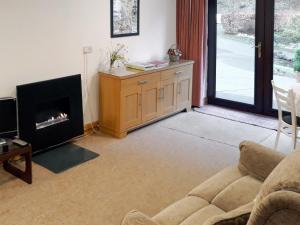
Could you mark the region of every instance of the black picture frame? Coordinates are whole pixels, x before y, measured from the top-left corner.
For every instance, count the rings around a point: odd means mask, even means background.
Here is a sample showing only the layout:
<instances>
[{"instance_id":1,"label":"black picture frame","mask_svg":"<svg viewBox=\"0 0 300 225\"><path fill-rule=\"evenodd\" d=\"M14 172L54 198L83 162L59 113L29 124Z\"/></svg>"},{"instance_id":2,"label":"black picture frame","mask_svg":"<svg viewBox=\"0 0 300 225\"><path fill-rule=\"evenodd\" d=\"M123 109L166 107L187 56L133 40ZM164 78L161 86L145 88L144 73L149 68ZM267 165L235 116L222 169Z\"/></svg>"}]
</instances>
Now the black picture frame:
<instances>
[{"instance_id":1,"label":"black picture frame","mask_svg":"<svg viewBox=\"0 0 300 225\"><path fill-rule=\"evenodd\" d=\"M111 24L111 38L127 37L132 36L138 36L140 33L140 0L135 0L137 1L136 16L136 24L137 28L136 32L132 32L118 33L115 32L115 26L116 26L115 22L116 22L114 18L114 1L116 1L116 0L110 0L110 4ZM121 1L122 0L118 0L117 1Z\"/></svg>"}]
</instances>

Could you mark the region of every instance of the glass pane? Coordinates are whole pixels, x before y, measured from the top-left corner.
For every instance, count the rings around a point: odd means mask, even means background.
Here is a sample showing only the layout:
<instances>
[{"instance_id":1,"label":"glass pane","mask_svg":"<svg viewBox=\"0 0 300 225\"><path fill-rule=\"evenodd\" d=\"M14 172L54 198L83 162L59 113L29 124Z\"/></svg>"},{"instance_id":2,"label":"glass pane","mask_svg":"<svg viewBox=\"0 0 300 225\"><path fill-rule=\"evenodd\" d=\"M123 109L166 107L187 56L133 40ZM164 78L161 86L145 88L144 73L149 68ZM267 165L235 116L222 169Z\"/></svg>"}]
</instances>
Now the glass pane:
<instances>
[{"instance_id":1,"label":"glass pane","mask_svg":"<svg viewBox=\"0 0 300 225\"><path fill-rule=\"evenodd\" d=\"M293 62L295 54L295 50L300 47L300 0L275 0L275 11L274 34L274 64L273 79L277 85L285 89L290 89L292 85L296 82L295 77L293 66ZM273 108L277 108L276 98L273 94Z\"/></svg>"},{"instance_id":2,"label":"glass pane","mask_svg":"<svg viewBox=\"0 0 300 225\"><path fill-rule=\"evenodd\" d=\"M217 0L217 52L216 75L216 97L223 99L250 104L254 104L255 66L255 18L256 0Z\"/></svg>"}]
</instances>

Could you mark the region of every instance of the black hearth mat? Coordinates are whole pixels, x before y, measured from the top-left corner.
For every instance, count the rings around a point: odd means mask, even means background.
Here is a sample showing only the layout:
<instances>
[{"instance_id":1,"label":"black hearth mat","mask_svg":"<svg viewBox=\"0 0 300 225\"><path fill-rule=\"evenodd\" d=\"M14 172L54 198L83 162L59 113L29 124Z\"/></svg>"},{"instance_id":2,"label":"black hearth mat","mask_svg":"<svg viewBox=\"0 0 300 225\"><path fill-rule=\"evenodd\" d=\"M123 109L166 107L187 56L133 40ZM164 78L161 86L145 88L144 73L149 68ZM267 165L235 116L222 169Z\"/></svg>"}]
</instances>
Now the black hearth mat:
<instances>
[{"instance_id":1,"label":"black hearth mat","mask_svg":"<svg viewBox=\"0 0 300 225\"><path fill-rule=\"evenodd\" d=\"M73 144L66 144L59 147L33 156L33 161L43 167L55 173L60 173L69 169L76 166L93 159L99 156L98 154L78 146Z\"/></svg>"}]
</instances>

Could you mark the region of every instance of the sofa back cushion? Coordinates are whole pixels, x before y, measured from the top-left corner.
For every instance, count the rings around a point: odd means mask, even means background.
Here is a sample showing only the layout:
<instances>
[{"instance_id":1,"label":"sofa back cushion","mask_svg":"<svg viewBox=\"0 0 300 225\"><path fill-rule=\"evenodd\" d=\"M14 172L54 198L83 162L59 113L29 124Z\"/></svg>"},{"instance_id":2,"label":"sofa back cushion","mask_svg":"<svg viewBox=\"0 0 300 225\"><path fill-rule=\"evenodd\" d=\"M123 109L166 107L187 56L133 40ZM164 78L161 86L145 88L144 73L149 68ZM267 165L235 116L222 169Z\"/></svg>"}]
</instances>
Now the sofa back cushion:
<instances>
[{"instance_id":1,"label":"sofa back cushion","mask_svg":"<svg viewBox=\"0 0 300 225\"><path fill-rule=\"evenodd\" d=\"M242 171L262 181L264 181L278 164L283 158L284 160L284 155L271 149L253 142L249 141L245 141L240 144L240 158L238 167Z\"/></svg>"}]
</instances>

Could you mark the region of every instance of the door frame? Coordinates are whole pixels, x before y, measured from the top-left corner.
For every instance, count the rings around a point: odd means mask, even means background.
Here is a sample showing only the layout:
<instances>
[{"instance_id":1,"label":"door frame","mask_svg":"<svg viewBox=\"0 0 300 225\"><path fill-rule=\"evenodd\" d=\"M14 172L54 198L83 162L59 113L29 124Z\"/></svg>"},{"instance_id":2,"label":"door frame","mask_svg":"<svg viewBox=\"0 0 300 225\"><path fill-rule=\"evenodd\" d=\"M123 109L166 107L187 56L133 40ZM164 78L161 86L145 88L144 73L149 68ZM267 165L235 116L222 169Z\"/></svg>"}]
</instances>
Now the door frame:
<instances>
[{"instance_id":1,"label":"door frame","mask_svg":"<svg viewBox=\"0 0 300 225\"><path fill-rule=\"evenodd\" d=\"M212 104L244 111L275 116L277 111L272 109L272 88L271 81L273 77L273 51L274 29L274 0L256 0L256 23L255 34L256 32L255 45L257 45L260 41L262 44L262 57L258 59L258 51L255 47L255 63L254 74L255 78L254 87L254 105L218 98L216 96L216 71L217 37L217 23L216 19L217 9L217 0L209 0L208 3L208 76L207 96L208 104Z\"/></svg>"},{"instance_id":2,"label":"door frame","mask_svg":"<svg viewBox=\"0 0 300 225\"><path fill-rule=\"evenodd\" d=\"M264 115L273 116L277 116L278 111L274 109L273 108L273 90L271 82L272 79L273 81L274 67L274 36L275 14L275 0L264 0L265 2L265 37L264 44L265 42L264 53L265 58L264 61L264 83L263 81L264 87L264 108L263 113Z\"/></svg>"}]
</instances>

